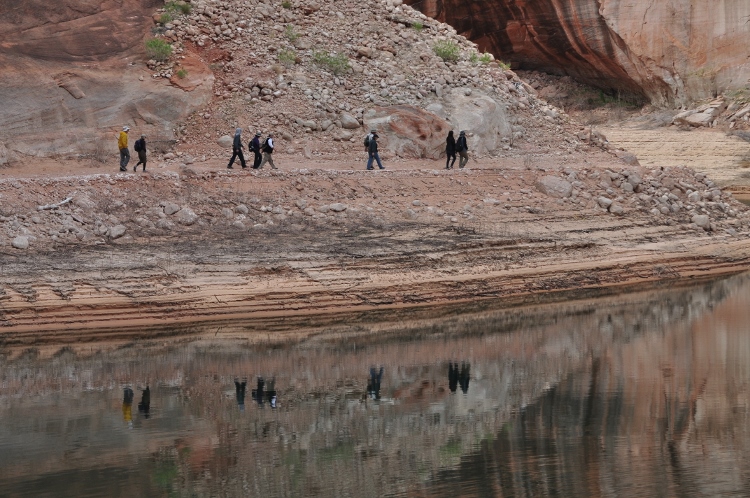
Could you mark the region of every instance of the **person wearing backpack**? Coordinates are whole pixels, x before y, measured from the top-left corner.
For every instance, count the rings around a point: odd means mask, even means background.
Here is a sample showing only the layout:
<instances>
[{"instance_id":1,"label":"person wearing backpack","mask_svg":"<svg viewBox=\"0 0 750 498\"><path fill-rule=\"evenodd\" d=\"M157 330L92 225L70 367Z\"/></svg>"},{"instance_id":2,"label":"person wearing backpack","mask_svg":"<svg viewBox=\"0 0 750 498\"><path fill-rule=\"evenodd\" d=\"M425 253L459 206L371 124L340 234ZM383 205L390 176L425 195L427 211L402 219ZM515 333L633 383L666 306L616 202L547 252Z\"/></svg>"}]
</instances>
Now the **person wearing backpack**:
<instances>
[{"instance_id":1,"label":"person wearing backpack","mask_svg":"<svg viewBox=\"0 0 750 498\"><path fill-rule=\"evenodd\" d=\"M138 154L139 161L134 167L134 172L137 171L138 165L143 164L143 172L147 171L146 170L147 157L146 148L146 144L145 135L141 135L140 139L134 143L134 149Z\"/></svg>"},{"instance_id":2,"label":"person wearing backpack","mask_svg":"<svg viewBox=\"0 0 750 498\"><path fill-rule=\"evenodd\" d=\"M452 129L448 134L446 141L446 169L452 169L455 163L456 159L456 142Z\"/></svg>"},{"instance_id":3,"label":"person wearing backpack","mask_svg":"<svg viewBox=\"0 0 750 498\"><path fill-rule=\"evenodd\" d=\"M371 171L373 168L372 164L375 159L380 169L385 169L381 162L381 159L379 158L377 142L378 134L374 132L370 134L373 135L369 141L368 152L368 156L369 156L366 169Z\"/></svg>"},{"instance_id":4,"label":"person wearing backpack","mask_svg":"<svg viewBox=\"0 0 750 498\"><path fill-rule=\"evenodd\" d=\"M262 169L265 164L268 163L270 164L272 169L278 169L273 162L272 155L274 149L273 134L269 133L261 148L262 152L262 160L258 168L258 169Z\"/></svg>"},{"instance_id":5,"label":"person wearing backpack","mask_svg":"<svg viewBox=\"0 0 750 498\"><path fill-rule=\"evenodd\" d=\"M460 157L459 164L459 168L463 169L466 164L469 160L467 150L468 152L468 147L466 138L465 131L460 131L459 137L456 143L456 149Z\"/></svg>"},{"instance_id":6,"label":"person wearing backpack","mask_svg":"<svg viewBox=\"0 0 750 498\"><path fill-rule=\"evenodd\" d=\"M130 128L128 126L124 126L118 137L118 147L120 154L120 171L127 171L127 165L130 159L130 156L128 148L128 133Z\"/></svg>"},{"instance_id":7,"label":"person wearing backpack","mask_svg":"<svg viewBox=\"0 0 750 498\"><path fill-rule=\"evenodd\" d=\"M365 152L369 154L369 147L370 141L372 137L376 132L376 130L371 130L370 133L365 136L364 143Z\"/></svg>"},{"instance_id":8,"label":"person wearing backpack","mask_svg":"<svg viewBox=\"0 0 750 498\"><path fill-rule=\"evenodd\" d=\"M233 154L231 158L227 167L229 169L233 169L233 164L236 157L239 157L242 169L246 169L246 165L243 152L242 153L243 146L241 138L242 128L236 128L236 130L233 142Z\"/></svg>"},{"instance_id":9,"label":"person wearing backpack","mask_svg":"<svg viewBox=\"0 0 750 498\"><path fill-rule=\"evenodd\" d=\"M248 149L254 153L253 169L259 169L262 158L260 141L261 133L258 131L248 145Z\"/></svg>"}]
</instances>

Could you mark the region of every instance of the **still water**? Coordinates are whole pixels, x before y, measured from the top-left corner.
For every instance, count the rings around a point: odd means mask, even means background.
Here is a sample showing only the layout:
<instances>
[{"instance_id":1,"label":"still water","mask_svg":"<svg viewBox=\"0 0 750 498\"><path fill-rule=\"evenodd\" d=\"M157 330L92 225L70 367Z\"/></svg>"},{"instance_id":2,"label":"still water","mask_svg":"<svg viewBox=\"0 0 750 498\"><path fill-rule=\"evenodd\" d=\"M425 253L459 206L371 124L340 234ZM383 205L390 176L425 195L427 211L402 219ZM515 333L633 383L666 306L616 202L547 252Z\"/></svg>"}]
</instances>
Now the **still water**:
<instances>
[{"instance_id":1,"label":"still water","mask_svg":"<svg viewBox=\"0 0 750 498\"><path fill-rule=\"evenodd\" d=\"M265 346L212 333L166 342L137 342L101 351L63 348L50 355L37 350L5 351L0 363L0 496L253 496L274 497L485 496L489 497L588 496L750 496L750 277L742 276L698 286L511 310L488 311L413 321L371 324L370 330L320 335Z\"/></svg>"}]
</instances>

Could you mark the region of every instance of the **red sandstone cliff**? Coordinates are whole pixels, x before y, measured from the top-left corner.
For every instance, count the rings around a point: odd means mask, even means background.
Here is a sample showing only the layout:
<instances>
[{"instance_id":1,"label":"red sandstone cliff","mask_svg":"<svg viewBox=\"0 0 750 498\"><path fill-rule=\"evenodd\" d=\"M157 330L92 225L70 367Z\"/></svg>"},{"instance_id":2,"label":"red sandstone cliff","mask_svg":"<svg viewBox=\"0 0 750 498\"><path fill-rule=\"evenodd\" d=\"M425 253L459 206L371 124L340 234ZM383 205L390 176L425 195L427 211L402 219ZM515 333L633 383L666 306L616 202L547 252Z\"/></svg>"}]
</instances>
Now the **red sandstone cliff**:
<instances>
[{"instance_id":1,"label":"red sandstone cliff","mask_svg":"<svg viewBox=\"0 0 750 498\"><path fill-rule=\"evenodd\" d=\"M657 105L681 104L746 86L750 72L747 47L750 42L750 3L745 0L718 0L707 2L680 0L652 0L633 2L614 0L498 0L466 3L456 0L405 0L429 16L453 25L459 32L514 66L567 74L598 87L622 90L644 95Z\"/></svg>"}]
</instances>

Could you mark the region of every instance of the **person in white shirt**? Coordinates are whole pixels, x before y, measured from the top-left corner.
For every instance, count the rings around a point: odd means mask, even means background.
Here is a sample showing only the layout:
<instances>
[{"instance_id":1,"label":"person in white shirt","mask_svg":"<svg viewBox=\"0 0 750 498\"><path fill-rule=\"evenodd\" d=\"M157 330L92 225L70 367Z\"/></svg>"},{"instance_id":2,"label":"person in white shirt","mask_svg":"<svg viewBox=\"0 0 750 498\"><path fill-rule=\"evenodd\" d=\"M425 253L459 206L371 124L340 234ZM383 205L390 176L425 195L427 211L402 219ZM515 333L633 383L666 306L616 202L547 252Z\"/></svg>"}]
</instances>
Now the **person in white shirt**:
<instances>
[{"instance_id":1,"label":"person in white shirt","mask_svg":"<svg viewBox=\"0 0 750 498\"><path fill-rule=\"evenodd\" d=\"M272 155L274 148L273 136L270 132L268 136L264 142L261 148L262 154L262 160L258 168L258 169L262 169L264 165L268 162L272 169L278 169L275 165L273 161Z\"/></svg>"}]
</instances>

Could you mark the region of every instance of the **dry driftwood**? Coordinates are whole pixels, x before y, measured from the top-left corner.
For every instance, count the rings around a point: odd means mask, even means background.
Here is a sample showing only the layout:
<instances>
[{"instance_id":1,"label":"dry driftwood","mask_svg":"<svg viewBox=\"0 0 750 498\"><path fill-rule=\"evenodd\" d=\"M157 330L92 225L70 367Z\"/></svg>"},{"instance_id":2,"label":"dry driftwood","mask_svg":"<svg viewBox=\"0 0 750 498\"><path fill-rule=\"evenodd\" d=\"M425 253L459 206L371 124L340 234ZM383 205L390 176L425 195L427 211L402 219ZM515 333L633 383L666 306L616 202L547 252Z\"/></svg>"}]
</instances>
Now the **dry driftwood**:
<instances>
[{"instance_id":1,"label":"dry driftwood","mask_svg":"<svg viewBox=\"0 0 750 498\"><path fill-rule=\"evenodd\" d=\"M46 210L56 209L63 205L68 203L69 202L74 198L72 197L68 197L62 201L54 204L50 204L41 206L38 206L37 210L39 211Z\"/></svg>"}]
</instances>

